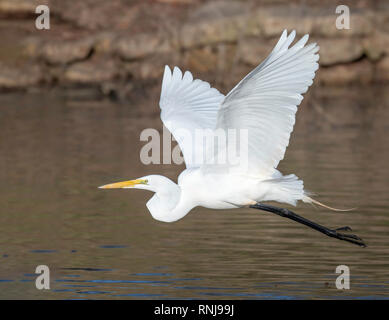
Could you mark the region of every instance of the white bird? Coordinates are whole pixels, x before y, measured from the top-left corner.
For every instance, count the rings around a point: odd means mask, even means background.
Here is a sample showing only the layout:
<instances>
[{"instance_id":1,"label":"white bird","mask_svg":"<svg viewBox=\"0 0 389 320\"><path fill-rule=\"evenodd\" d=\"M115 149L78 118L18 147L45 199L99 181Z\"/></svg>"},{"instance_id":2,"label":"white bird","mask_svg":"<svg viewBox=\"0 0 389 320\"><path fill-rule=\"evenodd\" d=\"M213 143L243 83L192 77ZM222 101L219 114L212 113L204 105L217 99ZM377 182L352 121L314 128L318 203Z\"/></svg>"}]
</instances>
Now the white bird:
<instances>
[{"instance_id":1,"label":"white bird","mask_svg":"<svg viewBox=\"0 0 389 320\"><path fill-rule=\"evenodd\" d=\"M352 234L340 233L339 230L350 231L349 227L331 229L312 222L286 209L263 204L264 200L295 205L299 201L317 204L333 210L340 210L326 206L310 197L304 189L303 181L293 174L284 176L276 168L284 156L295 121L295 114L305 92L312 83L318 66L318 46L314 43L306 45L309 35L304 36L292 46L296 32L292 31L289 35L285 29L278 42L267 58L244 78L225 96L206 82L195 79L188 70L183 74L176 66L172 72L166 65L163 77L160 101L161 119L178 142L185 160L186 168L178 177L178 184L163 176L151 175L132 180L109 184L99 187L104 189L121 188L132 188L148 190L155 193L147 203L147 207L154 219L165 222L174 222L184 217L195 207L199 206L215 209L226 209L247 207L268 211L301 223L334 238L365 246L362 239ZM202 142L192 143L181 134L182 128L194 135L196 129L221 130L247 130L248 161L246 170L231 170L231 165L212 165L196 160L192 157L207 147Z\"/></svg>"}]
</instances>

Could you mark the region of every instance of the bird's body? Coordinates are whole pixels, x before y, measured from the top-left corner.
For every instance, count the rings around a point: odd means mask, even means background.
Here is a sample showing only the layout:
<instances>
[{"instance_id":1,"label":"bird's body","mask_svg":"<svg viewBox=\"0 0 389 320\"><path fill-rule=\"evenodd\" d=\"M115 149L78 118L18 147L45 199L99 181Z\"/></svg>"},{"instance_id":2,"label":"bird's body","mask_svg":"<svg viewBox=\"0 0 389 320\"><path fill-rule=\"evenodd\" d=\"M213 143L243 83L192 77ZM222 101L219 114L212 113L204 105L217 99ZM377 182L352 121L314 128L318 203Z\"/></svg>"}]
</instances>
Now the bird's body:
<instances>
[{"instance_id":1,"label":"bird's body","mask_svg":"<svg viewBox=\"0 0 389 320\"><path fill-rule=\"evenodd\" d=\"M286 203L293 205L299 200L310 202L303 189L303 183L295 175L283 176L279 171L275 171L275 175L268 177L257 177L244 174L227 174L209 172L205 171L201 168L191 168L183 171L178 178L178 184L164 177L154 176L143 177L149 181L150 180L165 186L161 191L157 190L154 195L147 204L149 210L153 217L157 220L165 222L172 222L178 220L183 217L193 208L199 206L212 209L230 209L250 206L259 202L268 201L276 201ZM161 203L170 203L165 210L161 210ZM177 195L172 198L172 194Z\"/></svg>"},{"instance_id":2,"label":"bird's body","mask_svg":"<svg viewBox=\"0 0 389 320\"><path fill-rule=\"evenodd\" d=\"M264 61L244 78L225 96L205 82L194 78L188 71L183 74L176 66L172 72L167 65L163 77L160 103L162 120L179 144L185 160L186 168L179 176L177 184L169 179L159 175L151 175L132 180L105 185L100 188L134 188L152 191L154 195L147 203L147 207L154 219L165 222L173 222L182 218L195 207L199 206L212 209L227 209L249 207L272 212L304 224L328 235L360 245L364 244L355 235L345 235L316 224L297 215L288 210L264 205L263 201L273 201L294 205L299 201L323 205L312 199L304 189L303 181L293 174L283 175L276 168L284 156L295 121L295 115L305 93L312 82L318 68L319 48L316 44L306 45L309 36L306 35L290 47L295 37L295 30L288 34L284 31L274 49ZM215 136L222 131L222 143L214 145L214 140L194 139L199 130L211 132ZM238 157L240 162L238 166L229 161L230 144L238 147ZM245 136L247 140L239 140L238 137ZM230 131L234 131L237 136L229 135Z\"/></svg>"},{"instance_id":3,"label":"bird's body","mask_svg":"<svg viewBox=\"0 0 389 320\"><path fill-rule=\"evenodd\" d=\"M270 177L266 178L253 177L248 175L236 174L225 175L204 172L200 169L189 169L181 173L178 185L184 190L192 191L195 186L196 193L194 196L199 206L215 209L235 208L250 205L254 203L271 200L293 204L283 193L279 183L275 183L278 179ZM302 196L302 188L300 188ZM285 182L288 179L284 178ZM295 201L298 199L292 199Z\"/></svg>"}]
</instances>

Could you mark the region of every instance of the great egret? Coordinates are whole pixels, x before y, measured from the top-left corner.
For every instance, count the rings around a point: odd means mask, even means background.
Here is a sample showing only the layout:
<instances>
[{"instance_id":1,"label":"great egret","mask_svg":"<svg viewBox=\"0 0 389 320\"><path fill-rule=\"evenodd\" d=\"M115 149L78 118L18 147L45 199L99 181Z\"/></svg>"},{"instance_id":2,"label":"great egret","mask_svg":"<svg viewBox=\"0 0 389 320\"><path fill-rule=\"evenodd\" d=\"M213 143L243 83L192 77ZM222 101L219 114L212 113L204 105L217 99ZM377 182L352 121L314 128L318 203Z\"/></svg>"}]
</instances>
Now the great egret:
<instances>
[{"instance_id":1,"label":"great egret","mask_svg":"<svg viewBox=\"0 0 389 320\"><path fill-rule=\"evenodd\" d=\"M155 193L147 203L147 207L154 219L165 222L174 222L184 217L192 209L197 206L215 209L226 209L246 207L267 211L294 220L329 236L361 246L365 246L364 242L356 235L338 232L352 230L348 227L331 229L312 222L286 209L263 204L262 201L273 201L295 205L300 200L306 203L314 203L332 210L340 210L326 206L310 197L304 189L303 181L293 174L284 176L276 169L280 160L282 160L295 122L295 114L305 92L312 83L318 66L318 46L314 43L307 45L308 35L303 36L300 40L290 47L295 37L295 30L289 34L284 30L278 42L267 58L244 78L225 96L202 80L194 80L192 75L188 70L183 74L176 66L172 72L166 65L163 77L160 101L161 117L164 124L171 132L179 144L185 160L186 168L178 177L178 184L163 176L151 175L132 180L109 184L99 187L104 189L121 188L132 188L148 190ZM198 144L191 145L178 133L183 127L193 133L197 129L248 129L248 169L237 172L229 170L228 165L212 166L194 161L191 155L204 147Z\"/></svg>"}]
</instances>

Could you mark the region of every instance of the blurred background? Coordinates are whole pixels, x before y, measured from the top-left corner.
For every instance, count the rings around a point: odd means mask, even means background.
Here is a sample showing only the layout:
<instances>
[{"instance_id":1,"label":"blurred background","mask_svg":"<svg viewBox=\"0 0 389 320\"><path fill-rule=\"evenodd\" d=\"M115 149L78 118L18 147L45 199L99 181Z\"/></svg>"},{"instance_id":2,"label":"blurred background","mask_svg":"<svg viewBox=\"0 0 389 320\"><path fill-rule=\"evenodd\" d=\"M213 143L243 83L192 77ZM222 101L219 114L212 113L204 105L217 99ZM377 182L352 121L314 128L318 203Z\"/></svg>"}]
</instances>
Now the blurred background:
<instances>
[{"instance_id":1,"label":"blurred background","mask_svg":"<svg viewBox=\"0 0 389 320\"><path fill-rule=\"evenodd\" d=\"M0 253L0 299L21 298L58 299L153 298L280 299L385 299L389 297L388 200L389 61L389 1L275 0L210 1L202 0L38 0L0 0ZM315 193L318 200L335 207L358 208L351 212L335 213L302 204L293 210L309 219L330 227L350 226L369 245L365 249L332 239L300 225L274 215L249 209L218 211L197 208L181 221L171 224L156 222L148 213L145 203L151 195L140 190L97 190L98 185L158 173L175 180L184 167L173 165L142 165L138 155L144 143L139 140L140 132L147 127L162 130L158 104L164 64L191 71L195 77L209 82L225 94L244 76L267 56L284 29L296 29L298 38L307 33L320 47L320 69L299 110L293 135L280 169L285 174L294 173L303 180L307 189ZM351 274L351 290L338 290L335 286L335 267L342 264L349 265ZM35 267L42 264L49 266L51 273L51 290L37 290L35 286ZM37 30L35 7L45 3L50 9L50 30ZM350 8L350 29L336 29L336 6L343 4Z\"/></svg>"},{"instance_id":2,"label":"blurred background","mask_svg":"<svg viewBox=\"0 0 389 320\"><path fill-rule=\"evenodd\" d=\"M298 35L309 33L312 40L320 43L320 63L322 67L316 79L316 85L327 86L380 83L388 82L389 58L387 54L389 50L389 3L384 0L371 1L365 0L348 1L318 0L305 1L267 0L216 1L198 0L85 0L81 1L45 0L0 0L0 34L2 41L0 56L0 89L4 90L60 87L65 88L96 87L100 93L123 97L142 82L160 82L164 64L179 65L212 82L226 90L266 56L284 29L296 29ZM36 30L35 25L35 8L40 4L46 4L50 9L50 30ZM340 14L335 13L336 7L341 4L350 6L350 30L337 30L335 20Z\"/></svg>"}]
</instances>

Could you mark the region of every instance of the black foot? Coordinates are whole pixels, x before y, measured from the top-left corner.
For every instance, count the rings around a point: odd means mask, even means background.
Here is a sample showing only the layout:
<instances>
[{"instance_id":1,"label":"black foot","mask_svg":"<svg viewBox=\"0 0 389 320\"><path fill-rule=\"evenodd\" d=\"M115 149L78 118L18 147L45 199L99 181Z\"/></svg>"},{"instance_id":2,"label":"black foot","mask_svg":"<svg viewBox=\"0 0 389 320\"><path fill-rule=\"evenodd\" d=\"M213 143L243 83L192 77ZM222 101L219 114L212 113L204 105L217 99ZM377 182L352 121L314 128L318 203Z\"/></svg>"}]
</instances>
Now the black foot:
<instances>
[{"instance_id":1,"label":"black foot","mask_svg":"<svg viewBox=\"0 0 389 320\"><path fill-rule=\"evenodd\" d=\"M341 233L337 231L344 231L348 232L353 230L347 226L334 229L331 229L316 223L298 215L290 210L283 208L274 207L274 206L257 203L254 205L250 205L250 209L251 208L262 210L277 214L282 217L290 219L305 225L322 233L326 235L337 239L346 241L362 247L366 247L366 245L361 238L353 234Z\"/></svg>"},{"instance_id":2,"label":"black foot","mask_svg":"<svg viewBox=\"0 0 389 320\"><path fill-rule=\"evenodd\" d=\"M347 226L344 227L336 228L335 231L352 231L351 227Z\"/></svg>"},{"instance_id":3,"label":"black foot","mask_svg":"<svg viewBox=\"0 0 389 320\"><path fill-rule=\"evenodd\" d=\"M349 227L342 227L332 230L331 230L327 233L326 234L331 237L336 238L340 240L342 240L358 245L362 247L366 247L366 245L361 238L357 236L354 234L348 234L337 232L340 231L351 231L351 228Z\"/></svg>"}]
</instances>

